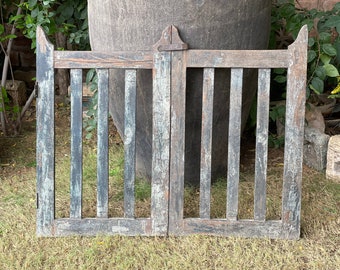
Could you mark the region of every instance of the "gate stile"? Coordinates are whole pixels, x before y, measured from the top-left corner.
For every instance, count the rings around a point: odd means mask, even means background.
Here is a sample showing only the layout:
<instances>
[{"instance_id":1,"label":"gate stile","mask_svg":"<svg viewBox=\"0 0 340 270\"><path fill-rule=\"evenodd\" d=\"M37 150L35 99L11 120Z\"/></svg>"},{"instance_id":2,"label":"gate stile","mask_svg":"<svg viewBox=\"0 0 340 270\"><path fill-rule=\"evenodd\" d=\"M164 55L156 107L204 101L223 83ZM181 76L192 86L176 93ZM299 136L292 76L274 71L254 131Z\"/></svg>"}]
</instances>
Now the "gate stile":
<instances>
[{"instance_id":1,"label":"gate stile","mask_svg":"<svg viewBox=\"0 0 340 270\"><path fill-rule=\"evenodd\" d=\"M300 234L301 187L302 171L302 155L303 143L308 30L303 27L296 41L286 50L219 50L188 50L187 45L181 40L175 27L169 26L163 33L160 41L154 45L153 51L143 52L80 52L54 51L53 47L47 40L41 28L37 29L37 80L38 84L37 133L37 232L38 236L60 236L78 234L85 235L108 234L139 235L184 235L194 233L203 233L219 235L297 239ZM270 76L270 68L287 68L287 93L284 166L281 220L266 220L266 193ZM134 218L135 149L136 117L136 73L138 69L153 69L153 110L152 171L151 218ZM70 218L54 219L54 72L55 68L71 68L71 154L72 158L70 187L71 191ZM214 73L216 68L231 68L229 124L226 219L210 219L212 122L214 90ZM186 72L187 68L203 68L202 116L200 186L200 209L198 218L183 218L184 201L184 173ZM124 173L124 218L108 218L108 69L125 68L125 110L124 145L125 158ZM240 154L242 85L244 68L258 69L258 95L254 201L254 220L238 220L238 201ZM82 186L82 69L96 68L98 72L98 93L97 184L97 218L81 218Z\"/></svg>"}]
</instances>

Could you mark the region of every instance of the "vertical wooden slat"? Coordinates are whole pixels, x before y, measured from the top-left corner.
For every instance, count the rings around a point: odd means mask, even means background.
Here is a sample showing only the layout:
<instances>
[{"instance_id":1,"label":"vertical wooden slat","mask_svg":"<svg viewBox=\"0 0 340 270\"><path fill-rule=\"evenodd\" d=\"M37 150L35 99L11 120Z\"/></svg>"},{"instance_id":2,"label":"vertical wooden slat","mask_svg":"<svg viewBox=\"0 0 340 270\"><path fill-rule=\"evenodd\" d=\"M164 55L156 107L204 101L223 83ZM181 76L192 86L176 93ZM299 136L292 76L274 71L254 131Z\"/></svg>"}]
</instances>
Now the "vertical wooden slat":
<instances>
[{"instance_id":1,"label":"vertical wooden slat","mask_svg":"<svg viewBox=\"0 0 340 270\"><path fill-rule=\"evenodd\" d=\"M108 116L109 112L108 107L108 69L97 69L98 81L98 117L97 140L97 217L104 218L108 217L108 187L109 189L108 180L109 175L108 134Z\"/></svg>"},{"instance_id":2,"label":"vertical wooden slat","mask_svg":"<svg viewBox=\"0 0 340 270\"><path fill-rule=\"evenodd\" d=\"M71 180L70 191L71 195L70 210L70 218L81 218L82 202L82 69L72 69L71 72Z\"/></svg>"},{"instance_id":3,"label":"vertical wooden slat","mask_svg":"<svg viewBox=\"0 0 340 270\"><path fill-rule=\"evenodd\" d=\"M284 164L284 172L282 202L282 218L283 226L286 231L286 237L298 239L300 235L301 188L302 176L303 148L304 135L305 107L306 95L305 91L306 83L307 57L307 50L308 30L306 25L301 30L295 42L289 46L288 50L291 56L291 63L288 68L287 77L286 119L285 124L285 141Z\"/></svg>"},{"instance_id":4,"label":"vertical wooden slat","mask_svg":"<svg viewBox=\"0 0 340 270\"><path fill-rule=\"evenodd\" d=\"M268 134L269 112L270 78L270 69L259 69L258 82L257 122L256 137L256 148L255 171L254 203L254 220L264 221L266 216L266 187L267 169L268 147Z\"/></svg>"},{"instance_id":5,"label":"vertical wooden slat","mask_svg":"<svg viewBox=\"0 0 340 270\"><path fill-rule=\"evenodd\" d=\"M240 156L240 147L241 125L242 94L243 76L243 69L239 68L232 68L231 71L230 99L230 106L229 119L228 152L228 164L227 187L227 219L232 220L237 220L238 208L238 198L239 178Z\"/></svg>"},{"instance_id":6,"label":"vertical wooden slat","mask_svg":"<svg viewBox=\"0 0 340 270\"><path fill-rule=\"evenodd\" d=\"M185 147L185 115L186 93L186 54L182 51L172 52L171 88L171 148L170 155L171 153L170 174L170 195L169 211L172 215L169 215L169 234L178 234L182 232L182 227L184 200L184 169Z\"/></svg>"},{"instance_id":7,"label":"vertical wooden slat","mask_svg":"<svg viewBox=\"0 0 340 270\"><path fill-rule=\"evenodd\" d=\"M52 224L55 217L55 197L54 192L55 170L55 153L54 114L54 89L53 46L47 39L41 27L37 27L37 74L38 92L37 107L37 236L50 236L52 233Z\"/></svg>"},{"instance_id":8,"label":"vertical wooden slat","mask_svg":"<svg viewBox=\"0 0 340 270\"><path fill-rule=\"evenodd\" d=\"M153 82L153 117L152 162L152 190L151 213L153 228L153 233L156 235L166 235L168 230L169 182L170 137L170 92L171 52L155 52L154 57Z\"/></svg>"},{"instance_id":9,"label":"vertical wooden slat","mask_svg":"<svg viewBox=\"0 0 340 270\"><path fill-rule=\"evenodd\" d=\"M134 211L135 199L134 194L135 172L136 153L135 149L136 145L136 83L136 70L126 70L125 75L125 107L124 138L125 159L124 180L124 211L125 217L130 218L134 218Z\"/></svg>"},{"instance_id":10,"label":"vertical wooden slat","mask_svg":"<svg viewBox=\"0 0 340 270\"><path fill-rule=\"evenodd\" d=\"M214 85L214 68L204 68L203 81L202 106L202 120L201 143L201 155L200 178L200 218L210 218L210 204L211 182L211 170L212 140L213 118L213 107Z\"/></svg>"}]
</instances>

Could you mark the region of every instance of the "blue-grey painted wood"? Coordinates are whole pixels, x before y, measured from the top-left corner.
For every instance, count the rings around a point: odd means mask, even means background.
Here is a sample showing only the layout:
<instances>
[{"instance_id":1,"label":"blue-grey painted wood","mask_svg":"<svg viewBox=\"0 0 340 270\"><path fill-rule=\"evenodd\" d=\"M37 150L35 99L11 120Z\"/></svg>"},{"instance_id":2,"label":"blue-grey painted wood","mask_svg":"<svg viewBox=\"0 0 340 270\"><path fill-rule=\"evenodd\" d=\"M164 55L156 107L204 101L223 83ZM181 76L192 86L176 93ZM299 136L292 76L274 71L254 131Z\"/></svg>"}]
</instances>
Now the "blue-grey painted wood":
<instances>
[{"instance_id":1,"label":"blue-grey painted wood","mask_svg":"<svg viewBox=\"0 0 340 270\"><path fill-rule=\"evenodd\" d=\"M289 64L289 55L287 50L188 50L187 59L187 67L200 68L235 68L239 67L246 68L287 68Z\"/></svg>"},{"instance_id":2,"label":"blue-grey painted wood","mask_svg":"<svg viewBox=\"0 0 340 270\"><path fill-rule=\"evenodd\" d=\"M231 71L230 98L229 124L228 147L228 163L227 186L227 220L237 220L238 210L239 179L240 157L240 148L241 126L242 93L243 79L243 68L232 68Z\"/></svg>"},{"instance_id":3,"label":"blue-grey painted wood","mask_svg":"<svg viewBox=\"0 0 340 270\"><path fill-rule=\"evenodd\" d=\"M303 151L304 133L305 112L306 92L305 94L307 63L307 52L308 30L306 25L300 31L298 37L294 43L287 48L291 56L291 60L287 75L287 87L286 108L285 131L284 170L282 200L282 219L283 225L286 230L287 237L292 237L292 234L297 240L300 236L301 195L302 177Z\"/></svg>"},{"instance_id":4,"label":"blue-grey painted wood","mask_svg":"<svg viewBox=\"0 0 340 270\"><path fill-rule=\"evenodd\" d=\"M152 153L152 188L151 215L154 235L166 235L168 231L168 211L169 189L170 148L170 91L171 83L170 79L171 73L171 52L156 52L154 56L153 85L153 110Z\"/></svg>"},{"instance_id":5,"label":"blue-grey painted wood","mask_svg":"<svg viewBox=\"0 0 340 270\"><path fill-rule=\"evenodd\" d=\"M270 92L270 69L259 69L258 73L258 78L257 117L256 140L255 176L254 197L254 220L264 221L266 217L266 188L267 170L268 148L268 136L269 114Z\"/></svg>"},{"instance_id":6,"label":"blue-grey painted wood","mask_svg":"<svg viewBox=\"0 0 340 270\"><path fill-rule=\"evenodd\" d=\"M70 218L81 218L82 204L82 161L82 69L73 69L70 71L71 79L71 176L70 193L71 197L70 206Z\"/></svg>"},{"instance_id":7,"label":"blue-grey painted wood","mask_svg":"<svg viewBox=\"0 0 340 270\"><path fill-rule=\"evenodd\" d=\"M134 192L136 155L136 91L136 70L126 70L125 75L125 103L124 142L125 159L124 176L124 213L126 218L133 218L135 210L135 199Z\"/></svg>"},{"instance_id":8,"label":"blue-grey painted wood","mask_svg":"<svg viewBox=\"0 0 340 270\"><path fill-rule=\"evenodd\" d=\"M217 235L298 239L300 233L302 161L308 31L306 26L301 30L297 39L288 49L274 52L262 51L167 51L154 53L153 62L148 51L145 55L121 52L110 56L113 57L101 65L96 53L58 54L44 36L42 29L37 27L37 81L39 86L37 106L37 236L92 235L102 234L143 235L164 235L168 234L183 235L194 233ZM108 70L98 69L99 92L98 97L98 151L97 170L98 186L97 219L82 219L78 207L79 197L75 196L71 208L71 219L55 219L54 202L54 80L53 61L55 69L64 66L72 67L71 59L76 55L75 68L85 68L91 65L108 67L112 65L118 68L138 68L145 64L150 68L153 63L153 135L151 219L133 219L131 207L127 206L128 212L125 218L108 219ZM228 165L227 212L226 219L210 219L209 211L205 207L200 219L183 219L185 96L186 66L195 67L206 67L205 78L209 81L213 67L232 67L231 76L229 142ZM265 221L265 184L267 161L266 157L269 101L269 68L279 66L288 67L287 80L286 136L282 200L282 221ZM259 73L258 116L257 139L254 220L238 220L238 199L242 88L243 67L260 67ZM71 98L72 104L72 121L81 120L80 70L74 70L72 74L72 88L78 89ZM76 164L73 170L74 174L80 171L79 134L80 126L72 127L76 131L71 137ZM174 28L170 27L164 33L162 42L169 48L179 48L171 41L177 41L173 37ZM208 90L214 83L205 83L203 98L203 110L207 109L210 116L209 100L213 92ZM127 88L135 88L134 83L134 71L130 70L127 73ZM208 132L210 121L203 112L203 133ZM209 162L205 162L203 171L206 179L209 171ZM127 91L127 99L134 103L134 96L128 96L134 91ZM210 140L209 135L202 135L205 144ZM208 153L209 143L201 148ZM204 195L204 203L208 204L208 195ZM125 178L133 179L130 171ZM76 184L71 193L80 188ZM63 56L57 61L52 57ZM129 56L126 63L123 56ZM209 194L205 189L202 193ZM131 151L134 146L128 146ZM128 162L134 162L131 157Z\"/></svg>"},{"instance_id":9,"label":"blue-grey painted wood","mask_svg":"<svg viewBox=\"0 0 340 270\"><path fill-rule=\"evenodd\" d=\"M124 69L122 68L131 69L152 69L153 65L153 55L152 51L143 51L135 52L129 51L121 52L117 51L109 52L87 51L55 51L54 54L55 59L54 66L56 68L63 68L67 69L78 68L88 69L95 68L109 68L113 69L115 68Z\"/></svg>"},{"instance_id":10,"label":"blue-grey painted wood","mask_svg":"<svg viewBox=\"0 0 340 270\"><path fill-rule=\"evenodd\" d=\"M202 105L202 120L201 143L201 152L200 175L200 218L210 218L210 208L211 186L211 166L212 144L213 117L213 109L214 87L214 68L205 68L203 74L203 82Z\"/></svg>"},{"instance_id":11,"label":"blue-grey painted wood","mask_svg":"<svg viewBox=\"0 0 340 270\"><path fill-rule=\"evenodd\" d=\"M97 217L102 218L108 218L108 203L109 181L109 154L108 147L109 149L108 140L108 118L109 114L108 101L109 100L108 95L109 86L108 83L108 69L97 69L98 81L98 107L97 111L98 115L97 132Z\"/></svg>"},{"instance_id":12,"label":"blue-grey painted wood","mask_svg":"<svg viewBox=\"0 0 340 270\"><path fill-rule=\"evenodd\" d=\"M37 27L37 76L38 90L37 107L37 180L37 236L49 236L51 233L53 221L55 217L55 190L54 186L55 178L55 149L54 145L55 141L54 124L54 97L55 93L54 88L53 52L54 48L52 44L48 41L41 27Z\"/></svg>"},{"instance_id":13,"label":"blue-grey painted wood","mask_svg":"<svg viewBox=\"0 0 340 270\"><path fill-rule=\"evenodd\" d=\"M177 234L182 230L182 226L184 203L184 170L185 160L184 162L185 154L185 118L186 96L186 64L185 53L181 51L172 52L171 88L171 131L170 172L170 188L169 209L169 234Z\"/></svg>"},{"instance_id":14,"label":"blue-grey painted wood","mask_svg":"<svg viewBox=\"0 0 340 270\"><path fill-rule=\"evenodd\" d=\"M86 236L109 235L144 236L150 236L152 233L152 224L151 219L147 218L138 219L118 218L84 218L82 219L56 219L54 225L54 229L52 233L51 231L51 236L71 236L75 235Z\"/></svg>"}]
</instances>

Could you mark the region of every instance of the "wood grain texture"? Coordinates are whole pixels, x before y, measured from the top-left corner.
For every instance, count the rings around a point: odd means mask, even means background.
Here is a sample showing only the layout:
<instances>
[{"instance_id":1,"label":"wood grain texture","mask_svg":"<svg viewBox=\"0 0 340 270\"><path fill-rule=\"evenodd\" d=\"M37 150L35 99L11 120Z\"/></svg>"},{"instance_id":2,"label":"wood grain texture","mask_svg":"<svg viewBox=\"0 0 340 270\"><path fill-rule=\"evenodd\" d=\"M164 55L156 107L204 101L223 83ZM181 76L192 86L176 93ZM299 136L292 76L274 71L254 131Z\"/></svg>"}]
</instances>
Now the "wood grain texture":
<instances>
[{"instance_id":1,"label":"wood grain texture","mask_svg":"<svg viewBox=\"0 0 340 270\"><path fill-rule=\"evenodd\" d=\"M153 224L153 235L162 235L167 234L168 228L168 212L169 190L170 147L170 106L171 72L171 52L155 52L154 57L153 82L153 115L152 162L152 189L151 212L151 216Z\"/></svg>"},{"instance_id":2,"label":"wood grain texture","mask_svg":"<svg viewBox=\"0 0 340 270\"><path fill-rule=\"evenodd\" d=\"M301 30L296 40L288 49L291 59L287 74L287 87L286 110L285 135L284 169L282 203L282 219L283 225L286 229L287 237L292 235L297 239L300 235L301 196L302 174L303 152L304 132L305 112L306 92L305 94L306 84L307 60L307 50L308 30L306 25Z\"/></svg>"},{"instance_id":3,"label":"wood grain texture","mask_svg":"<svg viewBox=\"0 0 340 270\"><path fill-rule=\"evenodd\" d=\"M266 188L267 170L268 148L268 141L269 119L270 87L270 79L271 69L259 69L258 80L257 114L256 137L256 146L255 169L254 203L254 219L257 220L264 221L266 217Z\"/></svg>"},{"instance_id":4,"label":"wood grain texture","mask_svg":"<svg viewBox=\"0 0 340 270\"><path fill-rule=\"evenodd\" d=\"M182 228L182 224L184 204L184 181L185 135L185 118L186 96L186 62L185 53L181 51L177 52L172 52L171 88L171 128L170 175L170 193L171 195L169 199L169 217L169 234L177 234Z\"/></svg>"},{"instance_id":5,"label":"wood grain texture","mask_svg":"<svg viewBox=\"0 0 340 270\"><path fill-rule=\"evenodd\" d=\"M82 124L83 120L82 117L83 113L82 106L82 69L72 69L71 72L71 136L71 179L70 192L71 196L70 209L70 218L81 218L82 204L82 178L83 174L82 141Z\"/></svg>"},{"instance_id":6,"label":"wood grain texture","mask_svg":"<svg viewBox=\"0 0 340 270\"><path fill-rule=\"evenodd\" d=\"M52 224L55 217L55 197L54 193L55 171L55 150L54 146L55 142L54 123L54 94L55 96L54 85L53 52L54 48L52 44L48 41L41 27L37 27L37 77L38 87L37 110L37 195L37 236L48 236L51 234Z\"/></svg>"},{"instance_id":7,"label":"wood grain texture","mask_svg":"<svg viewBox=\"0 0 340 270\"><path fill-rule=\"evenodd\" d=\"M124 160L124 213L125 217L130 218L134 218L135 201L134 190L135 176L136 154L136 93L137 89L136 78L136 70L126 70L125 75L125 109L124 140L124 153L125 151Z\"/></svg>"},{"instance_id":8,"label":"wood grain texture","mask_svg":"<svg viewBox=\"0 0 340 270\"><path fill-rule=\"evenodd\" d=\"M108 80L108 69L97 69L98 81L98 93L97 126L97 217L102 218L108 218L108 209L109 175L109 166L108 123L109 110L108 109L108 93L109 89Z\"/></svg>"},{"instance_id":9,"label":"wood grain texture","mask_svg":"<svg viewBox=\"0 0 340 270\"><path fill-rule=\"evenodd\" d=\"M157 51L143 54L154 58L146 66L153 69L153 86L152 177L151 218L141 219L134 219L134 205L136 109L136 68L140 67L133 59L141 59L141 54L127 52L109 54L112 59L100 64L103 55L77 53L74 68L71 72L72 81L71 112L72 124L71 215L70 219L54 219L54 67L66 67L66 62L72 60L69 53L58 54L47 40L39 27L37 33L37 79L39 88L37 112L37 236L95 235L99 234L146 235L184 235L193 233L214 235L298 239L300 235L302 161L307 60L307 44L308 34L307 27L303 27L296 41L285 51L176 51L179 47L172 43L169 37L161 44L166 51ZM124 68L131 67L126 71L125 92L125 214L124 218L108 219L108 69L98 69L98 86L97 205L97 219L81 218L81 106L81 69L90 67L86 57L90 57L91 66ZM282 220L274 221L266 220L266 183L270 79L270 68L288 67L287 80L286 134L282 202ZM194 67L204 67L204 76L202 110L201 182L200 193L200 218L183 218L184 198L184 155L185 141L186 71L189 66ZM231 67L231 86L230 99L226 219L210 219L211 165L211 148L214 87L214 67ZM243 68L259 68L254 204L254 220L238 220L239 181L241 125L241 112L243 85ZM171 35L173 28L167 28ZM126 62L121 56L128 56ZM58 65L53 57L58 57Z\"/></svg>"},{"instance_id":10,"label":"wood grain texture","mask_svg":"<svg viewBox=\"0 0 340 270\"><path fill-rule=\"evenodd\" d=\"M214 88L214 69L210 68L205 68L203 75L203 82L202 105L202 121L201 144L201 155L200 178L200 218L210 218L210 210L211 176L211 166L212 144L213 117L213 110Z\"/></svg>"},{"instance_id":11,"label":"wood grain texture","mask_svg":"<svg viewBox=\"0 0 340 270\"><path fill-rule=\"evenodd\" d=\"M288 67L289 63L289 59L287 50L189 50L187 55L188 67L215 68L233 68L231 67L240 68L284 68Z\"/></svg>"},{"instance_id":12,"label":"wood grain texture","mask_svg":"<svg viewBox=\"0 0 340 270\"><path fill-rule=\"evenodd\" d=\"M121 68L132 69L137 68L152 69L153 63L153 57L152 52L110 52L112 53L105 52L83 51L55 51L54 54L55 61L54 62L54 67L59 69L62 68L82 68L86 69L97 68Z\"/></svg>"},{"instance_id":13,"label":"wood grain texture","mask_svg":"<svg viewBox=\"0 0 340 270\"><path fill-rule=\"evenodd\" d=\"M243 77L243 69L237 68L233 68L231 71L230 103L229 124L228 158L227 188L227 219L232 220L237 220L238 209L239 179L240 159L241 127L241 117L242 99Z\"/></svg>"}]
</instances>

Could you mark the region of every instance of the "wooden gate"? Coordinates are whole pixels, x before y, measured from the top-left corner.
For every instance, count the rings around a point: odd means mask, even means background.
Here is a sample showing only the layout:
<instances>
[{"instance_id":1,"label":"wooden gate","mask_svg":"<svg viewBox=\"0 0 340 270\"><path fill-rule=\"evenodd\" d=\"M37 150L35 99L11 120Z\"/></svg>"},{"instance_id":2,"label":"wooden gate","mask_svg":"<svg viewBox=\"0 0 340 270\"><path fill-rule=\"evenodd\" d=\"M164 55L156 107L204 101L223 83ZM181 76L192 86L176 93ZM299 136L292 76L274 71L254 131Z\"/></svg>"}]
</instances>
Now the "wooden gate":
<instances>
[{"instance_id":1,"label":"wooden gate","mask_svg":"<svg viewBox=\"0 0 340 270\"><path fill-rule=\"evenodd\" d=\"M300 237L301 187L307 57L307 46L308 32L306 26L302 28L296 41L286 50L189 50L187 45L182 42L175 27L170 25L163 33L159 42L149 52L106 52L54 51L53 45L48 42L41 28L37 29L37 75L38 93L37 116L37 235L42 236L89 235L103 234L142 235L183 235L197 233L251 237L262 237L296 239ZM153 125L151 214L149 218L134 218L135 151L136 75L137 69L153 69ZM287 95L286 108L284 166L281 220L266 220L266 189L269 107L270 77L271 68L287 68ZM228 154L227 189L226 219L212 219L210 215L212 122L214 87L214 73L216 68L231 68L231 73ZM183 213L184 203L184 169L186 72L187 68L203 68L202 118L200 184L200 213L198 218L184 218ZM124 185L124 218L108 218L108 90L108 69L125 69L125 120L124 143L125 154ZM54 89L54 69L65 68L71 70L71 143L70 218L55 219L55 180ZM254 218L250 220L238 220L238 212L241 122L242 82L244 68L258 69L258 92L254 208ZM96 68L98 73L98 94L97 183L97 218L82 218L82 69Z\"/></svg>"}]
</instances>

